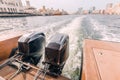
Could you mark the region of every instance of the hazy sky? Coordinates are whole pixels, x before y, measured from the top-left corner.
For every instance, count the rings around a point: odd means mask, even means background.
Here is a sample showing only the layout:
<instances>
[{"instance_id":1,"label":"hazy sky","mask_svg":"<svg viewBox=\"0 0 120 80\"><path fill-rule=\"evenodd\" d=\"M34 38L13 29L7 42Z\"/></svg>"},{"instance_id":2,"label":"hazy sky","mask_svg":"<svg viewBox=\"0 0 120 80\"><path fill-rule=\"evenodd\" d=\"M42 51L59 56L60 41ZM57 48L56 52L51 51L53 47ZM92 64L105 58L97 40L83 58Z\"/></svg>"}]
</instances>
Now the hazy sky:
<instances>
[{"instance_id":1,"label":"hazy sky","mask_svg":"<svg viewBox=\"0 0 120 80\"><path fill-rule=\"evenodd\" d=\"M120 4L120 0L30 0L31 5L37 8L40 8L44 5L49 8L59 9L57 8L67 10L68 12L72 12L77 11L78 8L83 7L84 9L88 9L93 6L96 6L97 9L105 8L106 4L109 3L118 3L119 2ZM24 2L25 0L22 1Z\"/></svg>"}]
</instances>

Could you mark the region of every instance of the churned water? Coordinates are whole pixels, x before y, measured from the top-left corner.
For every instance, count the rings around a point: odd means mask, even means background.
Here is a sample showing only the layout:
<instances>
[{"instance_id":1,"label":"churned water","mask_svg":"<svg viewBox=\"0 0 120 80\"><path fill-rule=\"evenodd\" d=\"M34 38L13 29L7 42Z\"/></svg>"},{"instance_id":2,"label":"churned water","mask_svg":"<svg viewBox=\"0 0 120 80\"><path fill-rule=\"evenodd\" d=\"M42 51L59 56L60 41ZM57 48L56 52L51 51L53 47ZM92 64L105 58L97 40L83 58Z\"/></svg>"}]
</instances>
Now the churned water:
<instances>
[{"instance_id":1,"label":"churned water","mask_svg":"<svg viewBox=\"0 0 120 80\"><path fill-rule=\"evenodd\" d=\"M63 75L73 80L78 80L80 75L81 57L82 48L84 39L86 38L93 39L101 40L114 41L120 42L120 16L118 16L112 15L114 16L106 15L70 15L66 16L40 16L32 17L6 18L0 18L0 34L3 34L9 31L21 31L32 32L36 31L43 32L45 33L47 40L45 41L48 41L51 36L58 32L61 33L68 34L70 39L69 44L70 48L69 50L70 54L65 66L63 70Z\"/></svg>"}]
</instances>

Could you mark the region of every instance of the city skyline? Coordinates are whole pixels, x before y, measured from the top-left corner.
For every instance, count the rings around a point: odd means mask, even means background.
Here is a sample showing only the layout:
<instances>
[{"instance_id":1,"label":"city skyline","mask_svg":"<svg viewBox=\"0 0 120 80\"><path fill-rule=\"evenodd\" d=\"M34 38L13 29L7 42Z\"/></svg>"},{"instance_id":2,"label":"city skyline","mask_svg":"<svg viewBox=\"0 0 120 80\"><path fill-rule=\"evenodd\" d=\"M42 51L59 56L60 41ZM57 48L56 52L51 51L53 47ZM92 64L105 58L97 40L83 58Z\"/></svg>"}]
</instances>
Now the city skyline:
<instances>
[{"instance_id":1,"label":"city skyline","mask_svg":"<svg viewBox=\"0 0 120 80\"><path fill-rule=\"evenodd\" d=\"M33 1L35 0L30 0L31 6L33 6L37 8L38 9L42 7L43 5L49 8L59 9L63 9L69 12L73 12L77 11L78 8L82 7L87 10L91 7L94 6L98 9L105 9L106 5L106 4L111 3L115 4L119 2L120 2L119 0L58 0L60 1L56 0L39 0ZM25 0L22 0L24 5L25 5Z\"/></svg>"}]
</instances>

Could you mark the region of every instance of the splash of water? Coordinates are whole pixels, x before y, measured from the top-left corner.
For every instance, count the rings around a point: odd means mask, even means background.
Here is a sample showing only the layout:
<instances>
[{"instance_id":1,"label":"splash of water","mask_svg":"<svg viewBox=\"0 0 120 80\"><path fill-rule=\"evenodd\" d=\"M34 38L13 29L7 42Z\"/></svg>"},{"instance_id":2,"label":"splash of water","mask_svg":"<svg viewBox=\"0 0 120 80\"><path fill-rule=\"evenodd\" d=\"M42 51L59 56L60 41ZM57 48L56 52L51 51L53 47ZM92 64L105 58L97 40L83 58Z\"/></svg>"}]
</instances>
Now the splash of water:
<instances>
[{"instance_id":1,"label":"splash of water","mask_svg":"<svg viewBox=\"0 0 120 80\"><path fill-rule=\"evenodd\" d=\"M80 38L79 40L79 31L81 23L81 21L83 17L79 17L75 19L71 22L71 23L67 25L58 31L58 32L66 34L68 34L70 39L68 40L70 40L69 43L70 44L69 47L70 47L69 50L69 55L70 53L69 58L65 66L63 71L63 75L64 75L72 79L73 80L78 80L78 79L80 75L79 74L80 68L79 70L80 66L80 62L81 52L79 50L80 47L78 46L80 45L79 42Z\"/></svg>"},{"instance_id":2,"label":"splash of water","mask_svg":"<svg viewBox=\"0 0 120 80\"><path fill-rule=\"evenodd\" d=\"M100 39L102 40L113 41L117 41L118 43L119 39L118 37L120 36L117 34L115 34L112 32L115 31L115 27L114 26L114 30L109 28L109 26L101 24L99 24L101 23L93 19L92 19L90 20L94 30L99 31L100 32L100 36L101 34L103 38ZM114 31L112 31L112 30L113 30Z\"/></svg>"}]
</instances>

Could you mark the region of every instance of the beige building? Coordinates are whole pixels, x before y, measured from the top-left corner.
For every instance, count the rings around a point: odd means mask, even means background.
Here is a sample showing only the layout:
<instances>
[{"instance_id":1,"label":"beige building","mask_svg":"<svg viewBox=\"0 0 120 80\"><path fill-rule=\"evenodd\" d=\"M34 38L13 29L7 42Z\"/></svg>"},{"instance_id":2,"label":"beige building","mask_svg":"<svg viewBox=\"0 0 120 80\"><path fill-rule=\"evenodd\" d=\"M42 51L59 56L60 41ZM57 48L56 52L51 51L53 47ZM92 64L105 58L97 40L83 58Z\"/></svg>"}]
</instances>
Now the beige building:
<instances>
[{"instance_id":1,"label":"beige building","mask_svg":"<svg viewBox=\"0 0 120 80\"><path fill-rule=\"evenodd\" d=\"M109 14L109 15L113 14L113 5L114 4L110 3L108 4L107 4L105 12L105 14Z\"/></svg>"},{"instance_id":2,"label":"beige building","mask_svg":"<svg viewBox=\"0 0 120 80\"><path fill-rule=\"evenodd\" d=\"M120 3L119 3L113 6L113 13L119 15L120 15Z\"/></svg>"},{"instance_id":3,"label":"beige building","mask_svg":"<svg viewBox=\"0 0 120 80\"><path fill-rule=\"evenodd\" d=\"M26 6L24 8L24 12L27 13L32 14L36 14L37 16L38 12L37 9L33 7L30 5L30 1L28 0L26 0Z\"/></svg>"},{"instance_id":4,"label":"beige building","mask_svg":"<svg viewBox=\"0 0 120 80\"><path fill-rule=\"evenodd\" d=\"M24 12L23 7L21 0L0 0L0 13L23 13Z\"/></svg>"},{"instance_id":5,"label":"beige building","mask_svg":"<svg viewBox=\"0 0 120 80\"><path fill-rule=\"evenodd\" d=\"M89 14L89 10L83 10L83 12L81 13L85 14Z\"/></svg>"},{"instance_id":6,"label":"beige building","mask_svg":"<svg viewBox=\"0 0 120 80\"><path fill-rule=\"evenodd\" d=\"M105 14L111 14L109 15L114 14L120 15L120 3L118 3L114 5L111 3L112 4L108 4L105 11Z\"/></svg>"},{"instance_id":7,"label":"beige building","mask_svg":"<svg viewBox=\"0 0 120 80\"><path fill-rule=\"evenodd\" d=\"M52 8L51 9L47 8L44 6L43 5L42 9L39 10L39 12L43 15L66 15L67 13L67 12L63 10L61 12L59 9L55 10Z\"/></svg>"},{"instance_id":8,"label":"beige building","mask_svg":"<svg viewBox=\"0 0 120 80\"><path fill-rule=\"evenodd\" d=\"M45 15L47 15L48 12L45 6L43 6L42 9L39 9L40 14Z\"/></svg>"},{"instance_id":9,"label":"beige building","mask_svg":"<svg viewBox=\"0 0 120 80\"><path fill-rule=\"evenodd\" d=\"M62 15L62 12L58 9L56 10L54 10L53 15Z\"/></svg>"},{"instance_id":10,"label":"beige building","mask_svg":"<svg viewBox=\"0 0 120 80\"><path fill-rule=\"evenodd\" d=\"M95 10L91 13L94 14L100 14L102 12L99 10Z\"/></svg>"}]
</instances>

